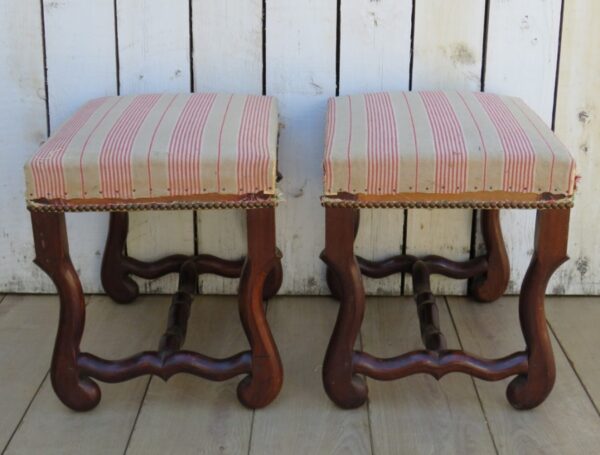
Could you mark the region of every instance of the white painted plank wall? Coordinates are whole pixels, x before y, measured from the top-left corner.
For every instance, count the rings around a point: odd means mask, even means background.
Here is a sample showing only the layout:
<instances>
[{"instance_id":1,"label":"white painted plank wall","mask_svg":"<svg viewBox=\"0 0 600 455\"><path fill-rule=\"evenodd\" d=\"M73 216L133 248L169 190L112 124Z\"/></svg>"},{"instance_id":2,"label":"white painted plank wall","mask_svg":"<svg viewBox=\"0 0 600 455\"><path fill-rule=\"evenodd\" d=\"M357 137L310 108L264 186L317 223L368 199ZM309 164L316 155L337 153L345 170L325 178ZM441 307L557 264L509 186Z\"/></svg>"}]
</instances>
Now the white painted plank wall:
<instances>
[{"instance_id":1,"label":"white painted plank wall","mask_svg":"<svg viewBox=\"0 0 600 455\"><path fill-rule=\"evenodd\" d=\"M372 2L365 2L361 0L342 0L341 9L339 90L340 95L387 90L409 90L410 77L412 14L412 0ZM360 228L356 243L356 252L367 259L378 259L402 253L404 210L361 210ZM366 292L379 295L397 294L401 292L401 275L394 275L388 278L376 280L365 278Z\"/></svg>"},{"instance_id":2,"label":"white painted plank wall","mask_svg":"<svg viewBox=\"0 0 600 455\"><path fill-rule=\"evenodd\" d=\"M47 59L47 74L50 124L51 132L55 131L65 121L83 104L90 99L117 94L117 81L115 35L113 2L102 0L89 0L85 2L77 0L63 0L59 1L43 0L45 18L45 36ZM99 282L101 259L108 228L108 215L101 213L84 213L82 214L67 214L67 226L72 260L80 276L85 292L98 292L102 290Z\"/></svg>"},{"instance_id":3,"label":"white painted plank wall","mask_svg":"<svg viewBox=\"0 0 600 455\"><path fill-rule=\"evenodd\" d=\"M25 186L21 171L25 160L31 156L45 139L47 133L41 11L39 0L24 0L17 2L3 2L0 17L0 206L2 210L0 217L0 289L16 292L48 292L52 290L52 284L32 262L34 255L29 215L24 204ZM29 43L26 50L20 46L23 42Z\"/></svg>"},{"instance_id":4,"label":"white painted plank wall","mask_svg":"<svg viewBox=\"0 0 600 455\"><path fill-rule=\"evenodd\" d=\"M413 90L437 89L480 90L482 68L485 8L485 2L478 0L458 0L450 2L443 0L432 0L427 2L417 2L415 11L414 62L412 78L413 82L412 86ZM472 211L464 209L444 210L408 210L406 253L415 255L430 254L437 254L457 260L469 259L471 239ZM466 290L466 282L436 276L432 278L432 291L441 294L463 294ZM407 280L406 292L411 292L412 286L411 280Z\"/></svg>"},{"instance_id":5,"label":"white painted plank wall","mask_svg":"<svg viewBox=\"0 0 600 455\"><path fill-rule=\"evenodd\" d=\"M526 2L508 2L501 0L492 0L490 4L485 84L485 91L521 97L548 125L552 126L562 0L534 0ZM535 223L535 211L503 210L501 214L501 220L504 231L504 236L511 265L511 275L508 293L518 293L532 254ZM478 232L478 245L482 242L480 232Z\"/></svg>"},{"instance_id":6,"label":"white painted plank wall","mask_svg":"<svg viewBox=\"0 0 600 455\"><path fill-rule=\"evenodd\" d=\"M600 294L600 229L600 212L598 200L600 188L600 53L597 46L591 43L600 43L600 2L593 0L568 0L565 4L559 78L556 123L556 133L575 154L581 179L575 208L572 212L569 248L571 260L561 268L550 283L549 289L554 293L565 294Z\"/></svg>"},{"instance_id":7,"label":"white painted plank wall","mask_svg":"<svg viewBox=\"0 0 600 455\"><path fill-rule=\"evenodd\" d=\"M228 91L273 94L279 98L282 124L280 166L285 178L280 185L285 201L278 210L278 234L286 271L282 292L296 294L327 293L318 255L323 246L323 209L317 204L321 189L321 167L326 99L332 95L392 89L412 89L454 88L479 90L485 63L485 90L522 96L548 124L552 119L560 26L561 0L533 0L529 2L490 0L486 45L485 2L474 0L416 2L413 21L412 0L340 0L339 75L336 66L338 0L267 0L265 13L262 0L239 2L232 0L134 0L42 1L45 23L45 44L42 38L42 12L39 1L27 0L0 4L0 118L0 202L4 210L0 230L0 292L51 292L53 287L31 262L33 254L28 216L23 206L22 165L46 136L46 120L43 48L47 54L48 112L52 132L88 99L118 93L137 93L151 91ZM600 293L600 261L592 253L600 242L595 226L600 220L596 198L600 168L598 113L600 102L600 56L591 43L598 42L598 4L593 0L569 0L565 5L556 115L556 133L577 154L583 178L573 216L570 246L572 261L561 269L548 289L557 294ZM161 214L134 214L132 220L128 251L142 258L154 258L165 253L195 251L238 258L245 250L245 220L240 212L206 212L199 214L195 228L191 212ZM370 258L400 252L404 246L408 253L432 252L465 259L470 253L472 211L431 212L414 210L408 212L407 243L402 245L403 211L364 211L356 250ZM98 271L108 223L106 214L68 215L73 259L88 292L101 291ZM515 292L530 255L532 213L505 213L503 222L514 268L510 291ZM200 280L205 293L234 293L237 282L212 277ZM366 285L370 293L398 294L399 276ZM143 285L144 292L171 292L176 281L172 277ZM438 292L464 293L465 283L437 280ZM414 50L411 73L411 46Z\"/></svg>"},{"instance_id":8,"label":"white painted plank wall","mask_svg":"<svg viewBox=\"0 0 600 455\"><path fill-rule=\"evenodd\" d=\"M327 292L324 285L324 265L317 259L324 245L324 210L320 208L318 200L322 187L322 159L324 138L326 99L334 95L336 90L336 25L337 15L336 0L268 0L266 13L267 93L279 97L281 122L285 125L281 132L279 161L284 180L280 186L286 200L277 213L278 240L284 255L284 279L281 293L305 293L310 294Z\"/></svg>"},{"instance_id":9,"label":"white painted plank wall","mask_svg":"<svg viewBox=\"0 0 600 455\"><path fill-rule=\"evenodd\" d=\"M144 93L169 92L189 92L191 88L190 28L189 0L117 0L117 18L120 95ZM130 217L130 227L127 245L128 253L134 257L144 260L155 260L170 254L194 254L194 244L193 211L174 211L172 212L131 212ZM177 287L177 275L171 275L152 281L137 279L142 292L172 293Z\"/></svg>"},{"instance_id":10,"label":"white painted plank wall","mask_svg":"<svg viewBox=\"0 0 600 455\"><path fill-rule=\"evenodd\" d=\"M254 0L242 2L234 0L194 0L192 4L193 17L194 65L195 91L232 92L262 94L263 86L263 54L262 43L263 39L262 0ZM201 254L213 254L229 259L237 259L245 255L246 245L245 213L239 209L227 211L199 211L197 219L198 249ZM238 280L203 275L200 280L202 292L212 294L231 294L236 292Z\"/></svg>"}]
</instances>

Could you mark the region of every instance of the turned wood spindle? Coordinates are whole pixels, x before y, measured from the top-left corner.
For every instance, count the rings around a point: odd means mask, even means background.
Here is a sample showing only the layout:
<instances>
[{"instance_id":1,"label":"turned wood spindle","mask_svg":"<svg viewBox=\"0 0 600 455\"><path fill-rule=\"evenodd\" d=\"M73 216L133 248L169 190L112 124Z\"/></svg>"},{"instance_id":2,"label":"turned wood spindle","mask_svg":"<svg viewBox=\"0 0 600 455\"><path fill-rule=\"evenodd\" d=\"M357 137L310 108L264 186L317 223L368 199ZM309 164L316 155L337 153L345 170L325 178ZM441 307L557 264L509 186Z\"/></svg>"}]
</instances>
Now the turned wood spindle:
<instances>
[{"instance_id":1,"label":"turned wood spindle","mask_svg":"<svg viewBox=\"0 0 600 455\"><path fill-rule=\"evenodd\" d=\"M426 349L436 351L446 349L446 340L439 327L439 316L435 298L431 291L430 280L430 272L425 261L418 260L413 264L412 273L415 298L420 324L421 336Z\"/></svg>"}]
</instances>

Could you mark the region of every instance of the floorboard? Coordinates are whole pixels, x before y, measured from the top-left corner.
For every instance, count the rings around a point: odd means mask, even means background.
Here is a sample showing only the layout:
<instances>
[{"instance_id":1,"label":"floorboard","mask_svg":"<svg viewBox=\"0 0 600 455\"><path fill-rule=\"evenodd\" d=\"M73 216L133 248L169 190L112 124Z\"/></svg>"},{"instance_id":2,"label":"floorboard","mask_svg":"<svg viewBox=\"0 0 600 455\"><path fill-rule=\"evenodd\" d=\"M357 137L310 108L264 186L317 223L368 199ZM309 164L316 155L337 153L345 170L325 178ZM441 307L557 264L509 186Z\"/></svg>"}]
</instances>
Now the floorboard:
<instances>
[{"instance_id":1,"label":"floorboard","mask_svg":"<svg viewBox=\"0 0 600 455\"><path fill-rule=\"evenodd\" d=\"M595 404L596 410L600 409L600 352L598 348L600 344L600 303L598 298L588 297L561 297L559 298L549 298L547 304L547 319L552 329L571 364Z\"/></svg>"},{"instance_id":2,"label":"floorboard","mask_svg":"<svg viewBox=\"0 0 600 455\"><path fill-rule=\"evenodd\" d=\"M531 411L516 411L506 402L505 391L509 379L499 382L491 383L478 380L475 381L499 454L580 454L597 453L600 446L600 421L589 399L566 358L552 336L557 368L557 379L553 392L543 404ZM525 348L518 320L518 298L506 297L490 304L478 304L463 298L448 298L450 309L464 348L473 353L490 357L498 357Z\"/></svg>"},{"instance_id":3,"label":"floorboard","mask_svg":"<svg viewBox=\"0 0 600 455\"><path fill-rule=\"evenodd\" d=\"M448 375L439 382L429 375L416 375L387 383L369 379L370 400L369 407L375 454L394 453L399 446L406 453L418 453L495 454L494 446L472 380L465 375ZM412 297L368 299L362 335L364 349L371 354L381 357L393 357L408 351L422 349L417 312ZM459 344L443 298L438 300L441 327L450 348L459 349Z\"/></svg>"},{"instance_id":4,"label":"floorboard","mask_svg":"<svg viewBox=\"0 0 600 455\"><path fill-rule=\"evenodd\" d=\"M18 431L8 447L6 454L113 454L123 454L132 429L148 380L147 376L120 384L101 384L102 400L95 410L82 414L71 411L58 400L53 391L48 377L28 410ZM121 358L141 350L154 349L165 322L168 298L142 297L134 303L126 306L117 305L106 297L92 297L87 307L87 325L82 343L82 349L107 358ZM46 366L49 361L49 344L39 342L37 348L43 350ZM46 323L55 331L56 319L50 318Z\"/></svg>"},{"instance_id":5,"label":"floorboard","mask_svg":"<svg viewBox=\"0 0 600 455\"><path fill-rule=\"evenodd\" d=\"M0 297L0 446L0 451L5 448L30 403L48 372L58 317L58 296L8 296L4 298Z\"/></svg>"},{"instance_id":6,"label":"floorboard","mask_svg":"<svg viewBox=\"0 0 600 455\"><path fill-rule=\"evenodd\" d=\"M282 392L278 399L268 407L256 412L250 453L254 455L275 454L297 455L314 454L370 454L371 450L367 406L351 411L338 409L326 396L321 382L322 364L329 337L336 319L338 306L335 301L325 298L289 298L274 299L269 306L268 317L283 359L284 369L284 384Z\"/></svg>"},{"instance_id":7,"label":"floorboard","mask_svg":"<svg viewBox=\"0 0 600 455\"><path fill-rule=\"evenodd\" d=\"M157 378L153 378L147 393L128 448L127 454L228 454L248 454L253 412L243 407L237 400L236 387L242 376L220 383L207 381L190 375L176 375L167 384ZM214 357L226 357L247 349L248 345L238 316L237 297L207 297L201 296L196 298L192 308L185 348L195 350Z\"/></svg>"}]
</instances>

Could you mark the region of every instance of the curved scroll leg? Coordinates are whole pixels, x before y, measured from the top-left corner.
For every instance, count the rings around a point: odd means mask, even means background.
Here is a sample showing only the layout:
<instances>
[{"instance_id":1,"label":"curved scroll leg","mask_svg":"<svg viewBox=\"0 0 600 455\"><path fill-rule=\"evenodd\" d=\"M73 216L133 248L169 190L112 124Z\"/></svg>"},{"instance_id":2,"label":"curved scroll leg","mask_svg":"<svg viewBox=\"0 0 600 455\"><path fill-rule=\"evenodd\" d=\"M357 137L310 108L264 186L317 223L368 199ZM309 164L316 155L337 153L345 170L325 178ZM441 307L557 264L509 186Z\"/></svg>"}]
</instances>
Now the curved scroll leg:
<instances>
[{"instance_id":1,"label":"curved scroll leg","mask_svg":"<svg viewBox=\"0 0 600 455\"><path fill-rule=\"evenodd\" d=\"M469 293L476 300L480 302L492 302L504 295L510 278L510 266L502 234L499 210L484 210L480 213L482 217L481 222L482 231L487 252L487 260L488 264L486 274L474 278L470 286Z\"/></svg>"},{"instance_id":2,"label":"curved scroll leg","mask_svg":"<svg viewBox=\"0 0 600 455\"><path fill-rule=\"evenodd\" d=\"M336 275L328 265L326 272L326 282L334 299L340 300L342 294L341 290L341 286L339 281ZM358 233L360 222L360 210L356 208L353 212L353 223L354 241L356 238Z\"/></svg>"},{"instance_id":3,"label":"curved scroll leg","mask_svg":"<svg viewBox=\"0 0 600 455\"><path fill-rule=\"evenodd\" d=\"M353 365L354 345L363 319L365 298L360 269L353 250L354 238L355 215L352 209L344 208L326 207L326 243L325 250L321 257L335 276L335 280L339 283L340 301L340 308L336 324L326 354L323 367L323 380L325 389L329 397L339 406L343 408L355 408L362 405L367 399L367 388L364 380L353 372Z\"/></svg>"},{"instance_id":4,"label":"curved scroll leg","mask_svg":"<svg viewBox=\"0 0 600 455\"><path fill-rule=\"evenodd\" d=\"M47 213L31 212L36 255L35 263L54 281L60 298L60 317L51 368L51 379L54 390L61 401L70 408L77 411L84 411L92 409L99 403L101 396L100 388L90 379L80 375L78 365L79 347L85 323L85 308L83 291L79 279L70 259L64 213Z\"/></svg>"},{"instance_id":5,"label":"curved scroll leg","mask_svg":"<svg viewBox=\"0 0 600 455\"><path fill-rule=\"evenodd\" d=\"M526 375L518 375L508 386L507 397L512 406L518 409L531 409L542 403L550 393L555 381L555 364L544 311L544 295L549 279L557 268L568 259L567 253L568 231L570 210L565 209L539 210L537 214L534 250L532 259L522 285L519 303L519 311L521 326L527 346L528 362L528 371Z\"/></svg>"},{"instance_id":6,"label":"curved scroll leg","mask_svg":"<svg viewBox=\"0 0 600 455\"><path fill-rule=\"evenodd\" d=\"M102 263L101 275L101 279L104 290L115 302L123 304L130 303L136 299L139 294L139 285L129 276L129 272L124 264L126 242L128 230L128 212L111 212L110 219L109 230Z\"/></svg>"},{"instance_id":7,"label":"curved scroll leg","mask_svg":"<svg viewBox=\"0 0 600 455\"><path fill-rule=\"evenodd\" d=\"M263 292L263 296L264 300L269 300L274 297L275 297L281 287L283 279L283 272L281 260L282 254L278 248L276 251L277 257L275 261L275 264L269 273L266 279Z\"/></svg>"},{"instance_id":8,"label":"curved scroll leg","mask_svg":"<svg viewBox=\"0 0 600 455\"><path fill-rule=\"evenodd\" d=\"M252 372L238 384L238 397L242 404L250 408L261 408L273 401L280 391L283 380L283 371L279 354L267 322L263 304L263 292L266 278L274 269L279 258L275 243L275 213L273 208L247 210L248 255L242 273L239 291L239 306L240 316L243 326L251 347L252 357Z\"/></svg>"}]
</instances>

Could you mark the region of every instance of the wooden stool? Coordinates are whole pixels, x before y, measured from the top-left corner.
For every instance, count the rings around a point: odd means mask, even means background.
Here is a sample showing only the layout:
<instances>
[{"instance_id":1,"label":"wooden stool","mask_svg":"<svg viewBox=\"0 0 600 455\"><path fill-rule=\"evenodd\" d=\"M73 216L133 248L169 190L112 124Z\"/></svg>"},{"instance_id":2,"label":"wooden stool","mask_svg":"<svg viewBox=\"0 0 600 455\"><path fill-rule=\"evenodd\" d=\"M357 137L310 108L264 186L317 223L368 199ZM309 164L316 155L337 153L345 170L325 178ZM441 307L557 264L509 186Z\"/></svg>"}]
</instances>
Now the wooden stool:
<instances>
[{"instance_id":1,"label":"wooden stool","mask_svg":"<svg viewBox=\"0 0 600 455\"><path fill-rule=\"evenodd\" d=\"M517 374L507 389L508 400L517 409L528 409L540 405L549 394L555 381L555 366L544 314L544 293L551 275L566 259L569 217L575 183L574 160L545 124L521 100L482 93L436 92L386 93L342 97L330 100L324 165L325 171L326 245L322 257L328 266L327 277L331 293L341 301L339 314L326 355L323 373L324 386L330 398L341 407L353 408L365 403L368 389L359 374L380 380L392 380L418 373L427 373L438 379L451 372L462 372L491 382ZM499 223L499 210L503 208L538 209L533 256L521 288L519 311L526 349L499 359L483 359L459 350L448 350L439 326L438 313L429 282L430 273L458 279L471 279L470 295L480 302L490 302L502 296L508 284L510 269ZM482 226L487 252L484 256L460 263L436 256L417 257L402 255L374 262L355 256L353 247L359 224L360 208L482 208ZM381 279L396 273L408 273L412 275L424 349L383 360L353 348L363 320L365 297L361 275Z\"/></svg>"},{"instance_id":2,"label":"wooden stool","mask_svg":"<svg viewBox=\"0 0 600 455\"><path fill-rule=\"evenodd\" d=\"M165 94L102 98L89 102L52 137L26 165L28 207L31 212L37 264L51 277L57 288L61 304L59 325L51 368L51 377L54 390L63 403L74 410L83 411L94 408L101 398L100 389L91 378L106 382L121 382L144 374L154 374L165 380L178 373L187 373L216 381L222 381L241 374L248 374L238 385L238 399L251 409L266 406L277 396L282 384L282 365L264 313L263 300L277 294L282 279L281 256L275 244L276 158L278 119L276 103L271 97L209 94ZM80 351L85 315L84 295L79 279L70 259L64 212L111 211L109 233L102 265L102 283L106 292L118 303L132 302L140 292L131 275L153 280L169 273L180 273L179 289L173 298L167 329L160 341L158 351L144 352L122 360L110 361ZM134 210L190 210L215 208L247 210L248 257L238 261L230 261L207 255L192 256L174 255L155 262L143 262L127 256L125 246L128 229L128 212ZM240 277L239 314L252 349L225 359L215 359L182 349L193 295L196 291L198 274L209 273L231 278Z\"/></svg>"}]
</instances>

